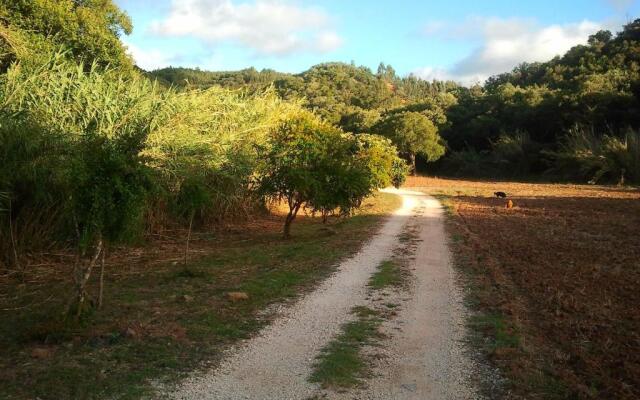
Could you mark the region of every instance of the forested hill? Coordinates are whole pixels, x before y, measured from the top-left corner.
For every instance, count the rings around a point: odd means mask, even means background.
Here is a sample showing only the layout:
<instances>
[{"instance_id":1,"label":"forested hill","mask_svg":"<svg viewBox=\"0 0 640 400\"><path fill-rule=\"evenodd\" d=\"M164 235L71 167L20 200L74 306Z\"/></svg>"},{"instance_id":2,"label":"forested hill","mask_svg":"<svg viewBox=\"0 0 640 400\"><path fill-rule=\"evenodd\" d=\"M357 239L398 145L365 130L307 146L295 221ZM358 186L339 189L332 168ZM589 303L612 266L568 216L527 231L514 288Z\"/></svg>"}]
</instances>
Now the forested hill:
<instances>
[{"instance_id":1,"label":"forested hill","mask_svg":"<svg viewBox=\"0 0 640 400\"><path fill-rule=\"evenodd\" d=\"M271 84L278 79L289 76L289 74L276 72L275 70L265 69L259 71L252 67L238 71L206 71L196 68L168 67L151 72L150 76L154 77L164 84L182 87L205 89L216 85L231 89L242 88L255 90L263 88Z\"/></svg>"},{"instance_id":2,"label":"forested hill","mask_svg":"<svg viewBox=\"0 0 640 400\"><path fill-rule=\"evenodd\" d=\"M639 101L640 73L640 20L636 20L614 37L609 31L600 31L591 36L587 45L576 46L562 56L544 63L522 64L510 72L490 78L483 87L461 92L457 105L451 108L447 114L451 125L443 133L447 139L451 150L460 151L499 152L503 162L523 156L516 168L519 172L543 172L552 160L536 149L557 150L563 146L581 143L581 147L598 147L601 140L606 136L624 136L629 129L636 130L640 127L640 105ZM460 161L483 158L481 154L468 153Z\"/></svg>"},{"instance_id":3,"label":"forested hill","mask_svg":"<svg viewBox=\"0 0 640 400\"><path fill-rule=\"evenodd\" d=\"M485 84L466 88L451 82L428 82L412 76L400 78L390 65L381 64L375 73L368 68L342 63L329 63L317 65L300 74L288 74L267 70L258 71L253 68L235 72L210 72L179 68L168 68L150 73L165 82L179 86L201 88L217 85L254 91L273 85L282 98L304 98L305 105L328 121L354 133L367 132L384 133L385 120L403 113L416 112L428 118L447 143L447 155L430 169L459 175L511 176L528 177L544 175L549 177L582 181L595 180L619 181L624 175L627 180L640 180L640 152L637 132L640 126L640 20L635 20L615 35L607 31L594 32L587 44L574 47L565 54L543 63L523 63L510 72L491 77Z\"/></svg>"},{"instance_id":4,"label":"forested hill","mask_svg":"<svg viewBox=\"0 0 640 400\"><path fill-rule=\"evenodd\" d=\"M254 68L250 68L238 71L216 72L171 67L154 71L149 74L164 83L185 88L207 88L215 85L234 89L243 88L251 92L265 89L270 86L274 86L281 97L288 99L303 99L306 106L336 125L345 125L356 132L369 129L380 117L381 113L410 105L421 104L418 108L422 109L447 93L455 93L460 88L455 82L425 81L412 76L400 78L392 67L381 63L376 74L366 67L335 62L316 65L301 74L281 73L266 69L259 71ZM447 94L445 104L451 103L455 96Z\"/></svg>"}]
</instances>

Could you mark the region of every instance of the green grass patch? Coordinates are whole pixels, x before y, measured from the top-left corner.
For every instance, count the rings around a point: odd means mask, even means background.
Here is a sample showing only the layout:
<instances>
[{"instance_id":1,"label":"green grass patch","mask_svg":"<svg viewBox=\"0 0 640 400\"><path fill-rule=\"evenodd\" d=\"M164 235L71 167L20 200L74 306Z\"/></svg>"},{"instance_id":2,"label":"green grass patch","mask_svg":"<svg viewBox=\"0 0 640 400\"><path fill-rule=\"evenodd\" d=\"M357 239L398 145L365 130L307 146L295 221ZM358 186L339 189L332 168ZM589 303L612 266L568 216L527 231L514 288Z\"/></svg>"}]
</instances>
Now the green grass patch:
<instances>
[{"instance_id":1,"label":"green grass patch","mask_svg":"<svg viewBox=\"0 0 640 400\"><path fill-rule=\"evenodd\" d=\"M369 286L374 289L382 289L387 287L400 285L402 282L402 272L400 268L392 261L383 261L378 268L377 272L372 275L369 281Z\"/></svg>"},{"instance_id":2,"label":"green grass patch","mask_svg":"<svg viewBox=\"0 0 640 400\"><path fill-rule=\"evenodd\" d=\"M373 343L382 335L377 331L382 321L378 312L366 307L357 307L352 310L357 316L357 320L343 324L341 333L322 350L316 361L310 380L312 382L319 383L324 387L346 388L355 386L360 383L362 379L366 377L368 369L368 363L362 353L362 348Z\"/></svg>"}]
</instances>

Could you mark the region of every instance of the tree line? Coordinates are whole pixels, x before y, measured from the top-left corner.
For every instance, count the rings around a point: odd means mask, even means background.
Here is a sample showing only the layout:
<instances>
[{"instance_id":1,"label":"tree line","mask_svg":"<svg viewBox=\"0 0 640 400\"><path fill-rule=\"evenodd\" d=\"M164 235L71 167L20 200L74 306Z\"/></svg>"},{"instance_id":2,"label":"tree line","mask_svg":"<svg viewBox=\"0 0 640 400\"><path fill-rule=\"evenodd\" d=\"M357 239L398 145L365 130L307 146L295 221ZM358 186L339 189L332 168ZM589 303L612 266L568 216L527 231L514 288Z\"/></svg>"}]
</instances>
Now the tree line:
<instances>
[{"instance_id":1,"label":"tree line","mask_svg":"<svg viewBox=\"0 0 640 400\"><path fill-rule=\"evenodd\" d=\"M484 84L465 87L449 81L425 81L413 76L399 77L391 66L381 63L376 72L365 67L342 63L328 63L317 65L299 74L283 74L268 70L258 71L254 69L226 73L197 71L199 84L252 88L274 86L280 98L303 99L303 105L334 125L353 133L376 133L390 137L409 160L416 154L424 161L437 161L424 168L429 172L462 176L563 180L600 183L640 182L640 19L628 23L617 35L607 31L594 32L586 44L577 46L547 62L521 64L512 71L489 78ZM421 115L430 121L420 123L436 134L425 134L431 144L428 149L412 147L402 127L411 125ZM181 87L189 87L192 69L166 68L150 73L167 83Z\"/></svg>"}]
</instances>

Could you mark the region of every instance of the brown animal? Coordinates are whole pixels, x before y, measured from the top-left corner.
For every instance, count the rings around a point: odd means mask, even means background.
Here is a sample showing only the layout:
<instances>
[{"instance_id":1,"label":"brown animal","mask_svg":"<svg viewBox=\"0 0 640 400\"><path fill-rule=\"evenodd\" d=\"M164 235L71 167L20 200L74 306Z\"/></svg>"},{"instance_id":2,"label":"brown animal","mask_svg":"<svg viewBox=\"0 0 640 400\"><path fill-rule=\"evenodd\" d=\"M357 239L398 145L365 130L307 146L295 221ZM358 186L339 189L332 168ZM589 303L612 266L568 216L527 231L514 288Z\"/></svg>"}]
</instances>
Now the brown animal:
<instances>
[{"instance_id":1,"label":"brown animal","mask_svg":"<svg viewBox=\"0 0 640 400\"><path fill-rule=\"evenodd\" d=\"M512 201L513 200L508 200L506 204L506 208L508 209L512 209L514 205Z\"/></svg>"}]
</instances>

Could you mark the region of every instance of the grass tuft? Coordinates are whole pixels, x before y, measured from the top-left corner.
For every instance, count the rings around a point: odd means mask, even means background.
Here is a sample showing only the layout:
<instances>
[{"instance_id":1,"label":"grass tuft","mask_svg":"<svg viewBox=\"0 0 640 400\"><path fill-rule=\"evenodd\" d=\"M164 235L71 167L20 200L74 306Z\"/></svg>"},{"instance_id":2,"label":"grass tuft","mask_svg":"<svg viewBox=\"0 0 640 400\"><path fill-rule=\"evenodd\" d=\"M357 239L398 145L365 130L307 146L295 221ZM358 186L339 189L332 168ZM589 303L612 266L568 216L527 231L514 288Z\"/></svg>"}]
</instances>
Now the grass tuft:
<instances>
[{"instance_id":1,"label":"grass tuft","mask_svg":"<svg viewBox=\"0 0 640 400\"><path fill-rule=\"evenodd\" d=\"M374 289L381 289L386 288L392 286L399 286L402 282L402 273L399 267L391 261L385 261L378 266L378 271L374 274L372 276L369 281L369 286Z\"/></svg>"},{"instance_id":2,"label":"grass tuft","mask_svg":"<svg viewBox=\"0 0 640 400\"><path fill-rule=\"evenodd\" d=\"M311 382L319 383L324 387L333 387L346 388L358 385L367 373L368 365L362 351L363 346L370 344L377 338L382 337L378 330L382 321L378 312L366 307L355 307L352 312L357 315L358 319L343 325L341 334L332 341L323 349L318 357L312 374L310 378Z\"/></svg>"}]
</instances>

